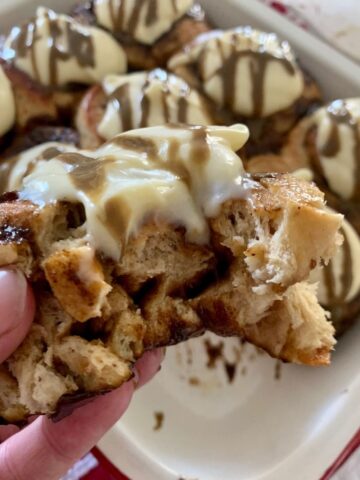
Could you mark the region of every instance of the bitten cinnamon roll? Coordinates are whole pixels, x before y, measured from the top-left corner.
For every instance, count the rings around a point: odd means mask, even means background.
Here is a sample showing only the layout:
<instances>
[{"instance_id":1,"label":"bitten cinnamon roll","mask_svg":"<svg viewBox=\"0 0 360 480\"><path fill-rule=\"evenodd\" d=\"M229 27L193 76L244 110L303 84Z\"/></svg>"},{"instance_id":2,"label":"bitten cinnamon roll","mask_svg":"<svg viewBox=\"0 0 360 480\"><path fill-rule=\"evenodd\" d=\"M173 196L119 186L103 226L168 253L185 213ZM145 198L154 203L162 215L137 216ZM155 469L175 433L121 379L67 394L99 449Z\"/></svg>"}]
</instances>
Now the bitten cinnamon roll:
<instances>
[{"instance_id":1,"label":"bitten cinnamon roll","mask_svg":"<svg viewBox=\"0 0 360 480\"><path fill-rule=\"evenodd\" d=\"M127 61L124 51L111 35L99 28L83 26L70 17L39 6L34 17L20 26L14 26L5 40L1 53L2 65L15 93L16 115L16 126L21 129L32 123L55 122L71 113L80 97L84 86L99 82L109 73L124 73L127 69Z\"/></svg>"},{"instance_id":2,"label":"bitten cinnamon roll","mask_svg":"<svg viewBox=\"0 0 360 480\"><path fill-rule=\"evenodd\" d=\"M337 336L345 332L356 320L360 312L360 238L359 233L349 221L345 219L342 226L341 231L344 241L333 258L328 263L317 268L311 275L311 281L318 284L317 295L320 303L331 315L331 320L335 327ZM299 155L296 158L289 153L289 149L284 149L287 151L281 155L261 155L251 158L246 165L247 171L252 174L271 172L278 172L282 173L291 172L298 178L310 182L319 178L306 158ZM342 180L342 167L338 163L337 174L340 186ZM335 133L335 141L341 140ZM327 209L335 214L335 210ZM319 113L314 116L319 119ZM326 138L330 141L330 137Z\"/></svg>"},{"instance_id":3,"label":"bitten cinnamon roll","mask_svg":"<svg viewBox=\"0 0 360 480\"><path fill-rule=\"evenodd\" d=\"M168 64L170 70L187 80L190 84L202 89L207 96L220 107L229 110L237 121L241 121L249 127L251 135L245 152L247 156L263 152L276 152L281 146L287 133L312 105L320 101L320 93L318 87L300 67L290 46L287 42L279 40L275 34L258 31L250 27L240 27L227 31L216 30L199 36L181 52L172 57Z\"/></svg>"},{"instance_id":4,"label":"bitten cinnamon roll","mask_svg":"<svg viewBox=\"0 0 360 480\"><path fill-rule=\"evenodd\" d=\"M191 41L198 35L211 29L205 19L205 14L202 8L192 0L92 0L79 6L72 11L72 15L78 20L86 24L101 26L112 33L119 41L126 51L130 67L134 69L151 69L157 66L165 66L167 61L173 54L181 49L183 45Z\"/></svg>"},{"instance_id":5,"label":"bitten cinnamon roll","mask_svg":"<svg viewBox=\"0 0 360 480\"><path fill-rule=\"evenodd\" d=\"M4 364L0 374L0 419L4 422L19 422L34 414L61 414L61 402L118 388L132 376L134 363L147 350L180 342L209 330L223 336L238 336L264 349L276 358L307 365L328 365L334 343L333 328L315 296L315 288L305 282L311 270L331 257L341 239L338 232L343 216L326 211L322 194L315 186L286 175L248 176L237 153L248 137L248 129L241 124L229 127L172 125L135 130L118 135L96 150L82 150L57 144L40 151L38 147L20 157L4 175L5 189L18 189L0 198L0 264L21 269L30 281L37 300L36 317L25 340Z\"/></svg>"},{"instance_id":6,"label":"bitten cinnamon roll","mask_svg":"<svg viewBox=\"0 0 360 480\"><path fill-rule=\"evenodd\" d=\"M84 97L79 107L76 120L76 125L81 137L81 144L83 148L95 148L119 133L143 127L162 125L169 123L196 124L205 126L214 123L225 123L221 115L206 98L180 78L161 69L156 69L149 72L141 72L124 75L108 75L102 83L91 88Z\"/></svg>"}]
</instances>

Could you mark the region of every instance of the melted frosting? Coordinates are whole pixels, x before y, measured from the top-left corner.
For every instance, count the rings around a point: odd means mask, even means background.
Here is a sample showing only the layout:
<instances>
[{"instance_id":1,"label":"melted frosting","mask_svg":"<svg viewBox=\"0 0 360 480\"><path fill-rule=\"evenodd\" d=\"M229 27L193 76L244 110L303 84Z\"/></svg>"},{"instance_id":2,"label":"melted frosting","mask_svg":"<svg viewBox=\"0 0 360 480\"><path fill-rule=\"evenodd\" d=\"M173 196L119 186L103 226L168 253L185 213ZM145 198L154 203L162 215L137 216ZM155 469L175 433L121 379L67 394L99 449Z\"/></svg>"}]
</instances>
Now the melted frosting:
<instances>
[{"instance_id":1,"label":"melted frosting","mask_svg":"<svg viewBox=\"0 0 360 480\"><path fill-rule=\"evenodd\" d=\"M15 122L16 114L16 110L14 94L12 89L11 84L6 75L2 67L0 65L0 103L1 107L0 126L0 135L2 136L11 129Z\"/></svg>"},{"instance_id":2,"label":"melted frosting","mask_svg":"<svg viewBox=\"0 0 360 480\"><path fill-rule=\"evenodd\" d=\"M150 126L163 125L167 123L178 123L198 125L208 125L213 122L202 97L185 82L181 79L160 69L149 72L135 73L121 76L111 75L105 78L102 85L108 99L105 114L98 127L98 132L102 138L110 139L117 134L128 130Z\"/></svg>"},{"instance_id":3,"label":"melted frosting","mask_svg":"<svg viewBox=\"0 0 360 480\"><path fill-rule=\"evenodd\" d=\"M339 247L335 256L330 260L329 264L312 272L310 281L315 282L319 282L318 294L319 302L324 306L328 308L333 308L338 305L342 305L355 299L360 293L360 239L358 234L349 222L344 219L341 233L344 238L343 244Z\"/></svg>"},{"instance_id":4,"label":"melted frosting","mask_svg":"<svg viewBox=\"0 0 360 480\"><path fill-rule=\"evenodd\" d=\"M316 111L313 115L310 121L311 128L316 124L317 130L316 142L317 152L314 167L321 176L326 179L330 189L342 198L347 200L352 199L360 200L360 98L343 100L335 100L327 106Z\"/></svg>"},{"instance_id":5,"label":"melted frosting","mask_svg":"<svg viewBox=\"0 0 360 480\"><path fill-rule=\"evenodd\" d=\"M7 191L15 191L20 189L22 184L23 178L30 174L37 163L42 160L47 160L52 158L61 153L74 151L74 146L69 144L69 145L58 142L48 142L29 149L4 161L0 165L0 193Z\"/></svg>"},{"instance_id":6,"label":"melted frosting","mask_svg":"<svg viewBox=\"0 0 360 480\"><path fill-rule=\"evenodd\" d=\"M145 44L153 44L157 39L171 28L173 24L187 12L192 5L193 0L94 0L94 11L98 24L116 33L124 33L128 34L134 39Z\"/></svg>"},{"instance_id":7,"label":"melted frosting","mask_svg":"<svg viewBox=\"0 0 360 480\"><path fill-rule=\"evenodd\" d=\"M15 66L43 85L48 86L62 86L72 83L92 84L101 81L108 73L124 73L127 68L127 60L123 49L110 34L98 28L84 26L70 17L62 14L58 14L51 10L43 7L38 7L35 17L20 27L16 26L11 31L4 44L4 58L13 62Z\"/></svg>"},{"instance_id":8,"label":"melted frosting","mask_svg":"<svg viewBox=\"0 0 360 480\"><path fill-rule=\"evenodd\" d=\"M92 246L111 258L119 259L122 247L130 235L134 234L144 221L151 219L155 221L163 219L185 228L188 242L207 243L209 233L206 218L217 215L222 203L228 199L243 197L246 191L242 161L235 152L243 146L248 137L248 129L241 124L230 127L188 127L182 126L154 127L119 135L95 151L76 151L60 154L49 160L39 160L34 166L31 173L24 178L20 198L27 199L41 206L51 202L60 201L81 202L85 207L87 240Z\"/></svg>"},{"instance_id":9,"label":"melted frosting","mask_svg":"<svg viewBox=\"0 0 360 480\"><path fill-rule=\"evenodd\" d=\"M304 85L303 75L296 62L293 52L287 42L280 42L275 34L261 32L249 27L240 27L234 30L224 31L214 31L200 35L193 44L185 48L183 52L176 55L169 61L169 68L176 71L179 66L194 65L203 84L205 92L220 106L225 106L231 109L234 113L245 116L262 117L268 116L289 107L301 96Z\"/></svg>"}]
</instances>

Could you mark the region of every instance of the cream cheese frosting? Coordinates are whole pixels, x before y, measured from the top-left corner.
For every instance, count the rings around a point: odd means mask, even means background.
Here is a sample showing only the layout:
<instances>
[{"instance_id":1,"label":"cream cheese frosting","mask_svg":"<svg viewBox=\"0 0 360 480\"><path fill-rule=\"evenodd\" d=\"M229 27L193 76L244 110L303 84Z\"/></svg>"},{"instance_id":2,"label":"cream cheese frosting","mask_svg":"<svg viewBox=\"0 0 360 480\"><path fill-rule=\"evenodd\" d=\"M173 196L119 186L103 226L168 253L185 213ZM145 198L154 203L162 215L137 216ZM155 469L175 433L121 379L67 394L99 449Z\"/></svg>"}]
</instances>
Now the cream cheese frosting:
<instances>
[{"instance_id":1,"label":"cream cheese frosting","mask_svg":"<svg viewBox=\"0 0 360 480\"><path fill-rule=\"evenodd\" d=\"M99 28L84 26L69 16L56 13L52 10L42 7L38 7L34 18L21 26L13 27L4 44L3 56L21 70L40 83L45 86L63 86L73 83L91 84L99 82L109 73L124 73L127 69L127 60L124 50L110 34Z\"/></svg>"},{"instance_id":2,"label":"cream cheese frosting","mask_svg":"<svg viewBox=\"0 0 360 480\"><path fill-rule=\"evenodd\" d=\"M58 142L46 142L46 143L33 147L3 162L0 166L0 182L3 186L2 191L15 191L20 189L24 178L32 171L37 162L50 159L61 153L74 151L74 146L69 144L65 144Z\"/></svg>"},{"instance_id":3,"label":"cream cheese frosting","mask_svg":"<svg viewBox=\"0 0 360 480\"><path fill-rule=\"evenodd\" d=\"M336 100L315 112L309 121L311 128L314 124L317 128L316 135L316 145L317 155L315 167L326 180L330 189L342 198L346 200L356 197L360 200L360 98L353 98L342 100Z\"/></svg>"},{"instance_id":4,"label":"cream cheese frosting","mask_svg":"<svg viewBox=\"0 0 360 480\"><path fill-rule=\"evenodd\" d=\"M11 84L4 71L0 65L0 103L1 107L0 126L0 135L2 136L11 129L15 122L16 116L16 111L15 100L13 90Z\"/></svg>"},{"instance_id":5,"label":"cream cheese frosting","mask_svg":"<svg viewBox=\"0 0 360 480\"><path fill-rule=\"evenodd\" d=\"M310 281L319 283L318 290L318 298L320 303L324 306L328 308L347 303L355 299L360 293L360 239L358 234L348 221L344 219L343 225L340 231L344 238L344 242L338 249L336 254L330 261L328 265L314 270L311 274Z\"/></svg>"},{"instance_id":6,"label":"cream cheese frosting","mask_svg":"<svg viewBox=\"0 0 360 480\"><path fill-rule=\"evenodd\" d=\"M140 72L121 76L113 75L107 76L102 83L103 89L107 96L107 104L105 113L97 128L99 135L103 138L108 140L117 134L128 130L150 126L163 125L167 123L180 123L196 125L209 125L213 122L208 108L200 94L195 90L190 88L188 84L180 78L161 69L156 69L149 72Z\"/></svg>"},{"instance_id":7,"label":"cream cheese frosting","mask_svg":"<svg viewBox=\"0 0 360 480\"><path fill-rule=\"evenodd\" d=\"M304 86L304 80L302 72L296 62L294 54L289 44L285 40L281 42L275 34L262 32L249 27L240 27L232 30L222 31L214 31L200 35L192 44L170 59L168 67L176 72L179 67L195 65L204 89L208 96L220 106L229 108L238 115L254 117L265 117L288 108L301 96Z\"/></svg>"},{"instance_id":8,"label":"cream cheese frosting","mask_svg":"<svg viewBox=\"0 0 360 480\"><path fill-rule=\"evenodd\" d=\"M164 126L135 130L119 135L94 151L76 150L73 146L73 152L63 153L48 160L39 160L34 164L29 175L25 176L19 195L23 199L28 199L41 206L56 201L82 202L86 213L86 238L90 245L112 258L119 259L122 246L130 236L136 232L143 222L150 218L156 222L162 220L184 227L189 242L206 243L209 235L207 218L217 215L223 202L229 199L245 197L247 190L242 161L236 153L247 141L248 131L244 125L235 125L231 127L206 127Z\"/></svg>"},{"instance_id":9,"label":"cream cheese frosting","mask_svg":"<svg viewBox=\"0 0 360 480\"><path fill-rule=\"evenodd\" d=\"M186 13L193 4L193 0L94 0L94 11L98 24L115 33L126 33L139 42L146 44L153 44L157 39L171 28L174 23Z\"/></svg>"}]
</instances>

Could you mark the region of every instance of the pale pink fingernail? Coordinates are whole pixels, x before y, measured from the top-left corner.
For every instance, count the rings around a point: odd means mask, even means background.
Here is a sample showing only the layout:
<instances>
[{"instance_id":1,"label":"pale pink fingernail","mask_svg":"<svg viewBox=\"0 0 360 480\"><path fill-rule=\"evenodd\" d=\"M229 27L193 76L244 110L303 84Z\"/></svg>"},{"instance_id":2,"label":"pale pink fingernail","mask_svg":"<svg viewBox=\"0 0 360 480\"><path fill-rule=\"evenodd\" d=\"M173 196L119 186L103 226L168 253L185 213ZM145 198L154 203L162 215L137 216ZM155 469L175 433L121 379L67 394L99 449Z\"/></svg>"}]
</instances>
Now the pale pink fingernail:
<instances>
[{"instance_id":1,"label":"pale pink fingernail","mask_svg":"<svg viewBox=\"0 0 360 480\"><path fill-rule=\"evenodd\" d=\"M138 387L138 385L140 380L140 376L138 371L136 367L136 365L133 369L133 376L132 381L134 385L135 391Z\"/></svg>"},{"instance_id":2,"label":"pale pink fingernail","mask_svg":"<svg viewBox=\"0 0 360 480\"><path fill-rule=\"evenodd\" d=\"M5 269L0 269L0 289L1 293L0 302L0 336L16 326L21 322L27 303L27 283L23 274L15 269L7 268Z\"/></svg>"}]
</instances>

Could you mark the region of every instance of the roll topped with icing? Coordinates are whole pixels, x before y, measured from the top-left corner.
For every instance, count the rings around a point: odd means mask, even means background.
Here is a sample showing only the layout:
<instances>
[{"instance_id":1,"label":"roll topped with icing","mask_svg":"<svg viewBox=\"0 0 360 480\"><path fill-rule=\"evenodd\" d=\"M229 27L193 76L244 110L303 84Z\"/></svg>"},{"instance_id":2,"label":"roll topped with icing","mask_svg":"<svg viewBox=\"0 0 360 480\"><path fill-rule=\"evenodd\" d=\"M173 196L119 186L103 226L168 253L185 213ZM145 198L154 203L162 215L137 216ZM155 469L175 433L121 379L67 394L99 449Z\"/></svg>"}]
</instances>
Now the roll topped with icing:
<instances>
[{"instance_id":1,"label":"roll topped with icing","mask_svg":"<svg viewBox=\"0 0 360 480\"><path fill-rule=\"evenodd\" d=\"M201 95L180 78L161 69L156 69L149 72L143 72L120 76L111 75L105 78L102 84L103 89L107 97L107 105L105 114L97 130L103 138L109 139L118 133L136 128L160 125L168 123L179 123L197 125L208 125L213 123L208 107Z\"/></svg>"},{"instance_id":2,"label":"roll topped with icing","mask_svg":"<svg viewBox=\"0 0 360 480\"><path fill-rule=\"evenodd\" d=\"M161 69L157 69L147 72L140 72L123 75L108 75L102 83L91 88L84 97L79 107L76 120L76 124L81 137L81 144L83 148L93 148L110 139L117 134L134 129L171 123L178 123L190 125L208 125L216 123L214 110L206 98L195 89L190 87L182 78Z\"/></svg>"},{"instance_id":3,"label":"roll topped with icing","mask_svg":"<svg viewBox=\"0 0 360 480\"><path fill-rule=\"evenodd\" d=\"M318 297L321 304L328 308L344 305L354 300L360 293L360 237L349 222L344 220L341 231L344 239L344 242L328 265L320 269L315 270L310 280L319 281Z\"/></svg>"},{"instance_id":4,"label":"roll topped with icing","mask_svg":"<svg viewBox=\"0 0 360 480\"><path fill-rule=\"evenodd\" d=\"M61 87L74 83L91 84L101 81L108 73L124 73L127 69L127 62L125 54L122 48L111 35L99 28L83 26L70 17L62 14L57 14L52 10L42 7L38 7L35 17L20 26L13 27L4 44L2 56L9 61L19 69L44 86Z\"/></svg>"},{"instance_id":5,"label":"roll topped with icing","mask_svg":"<svg viewBox=\"0 0 360 480\"><path fill-rule=\"evenodd\" d=\"M93 10L98 24L115 33L121 33L126 34L135 40L144 44L151 45L165 33L171 29L172 25L186 13L193 4L193 0L94 0L93 5Z\"/></svg>"},{"instance_id":6,"label":"roll topped with icing","mask_svg":"<svg viewBox=\"0 0 360 480\"><path fill-rule=\"evenodd\" d=\"M121 246L142 224L146 219L152 216L184 227L189 241L197 243L207 243L209 236L207 218L218 215L223 202L231 198L244 198L248 190L241 160L235 152L241 148L248 138L248 129L240 124L232 127L203 127L165 126L132 131L118 136L95 151L81 150L58 154L58 148L53 150L55 157L45 159L39 158L31 164L30 173L24 178L20 198L42 205L58 201L80 202L85 206L87 239L96 248L112 258L119 259L121 252ZM26 164L20 170L28 173L31 155L27 155Z\"/></svg>"},{"instance_id":7,"label":"roll topped with icing","mask_svg":"<svg viewBox=\"0 0 360 480\"><path fill-rule=\"evenodd\" d=\"M351 98L353 99L336 100L325 107L318 110L313 114L309 121L310 125L310 129L315 127L316 131L316 137L315 141L316 151L313 160L313 166L320 175L324 177L330 189L342 198L346 200L353 199L360 200L360 98Z\"/></svg>"},{"instance_id":8,"label":"roll topped with icing","mask_svg":"<svg viewBox=\"0 0 360 480\"><path fill-rule=\"evenodd\" d=\"M237 115L249 117L265 117L289 108L301 97L304 87L304 78L289 44L284 41L280 41L275 34L262 32L249 27L240 27L232 30L224 31L217 30L201 35L182 52L172 57L169 62L169 69L177 72L184 68L189 67L195 68L196 75L203 85L203 89L210 98L220 106L228 108Z\"/></svg>"},{"instance_id":9,"label":"roll topped with icing","mask_svg":"<svg viewBox=\"0 0 360 480\"><path fill-rule=\"evenodd\" d=\"M342 210L344 206L352 204L357 211L356 205L360 198L360 98L353 98L349 99L336 99L303 119L292 131L283 150L283 155L289 158L296 167L308 167L315 173L315 180L321 188L331 194L330 202L336 201L334 208Z\"/></svg>"}]
</instances>

